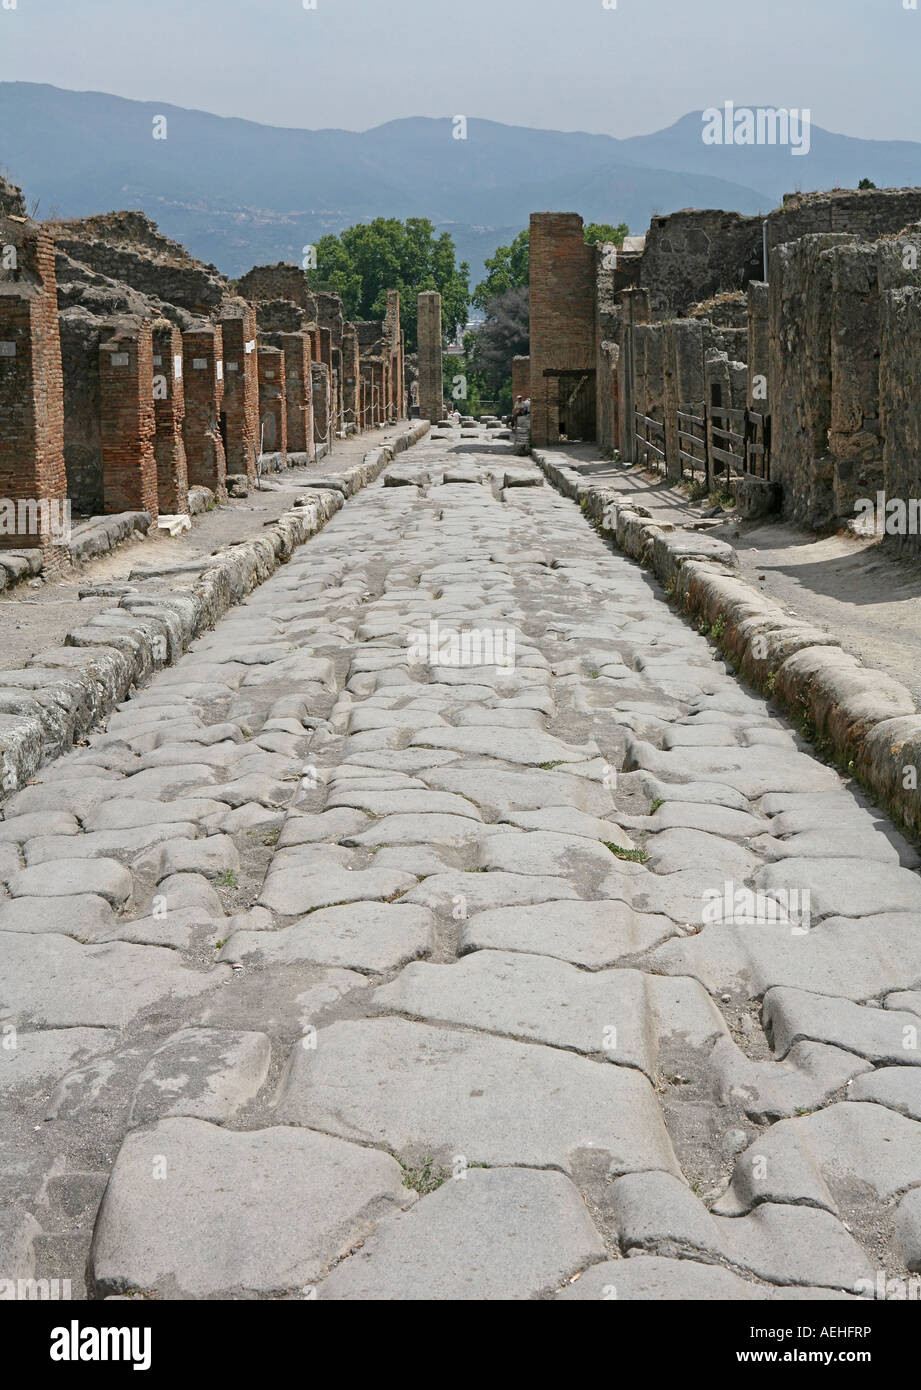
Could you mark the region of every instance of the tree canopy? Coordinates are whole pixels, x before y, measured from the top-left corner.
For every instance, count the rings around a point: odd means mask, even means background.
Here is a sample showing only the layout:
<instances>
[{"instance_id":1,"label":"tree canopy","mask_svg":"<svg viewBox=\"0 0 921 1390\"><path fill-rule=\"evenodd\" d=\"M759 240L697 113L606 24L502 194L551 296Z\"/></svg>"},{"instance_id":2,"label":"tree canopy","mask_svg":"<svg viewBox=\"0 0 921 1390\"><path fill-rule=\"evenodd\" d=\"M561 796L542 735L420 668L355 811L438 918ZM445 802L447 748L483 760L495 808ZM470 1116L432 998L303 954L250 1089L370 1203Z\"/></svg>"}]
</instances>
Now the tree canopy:
<instances>
[{"instance_id":1,"label":"tree canopy","mask_svg":"<svg viewBox=\"0 0 921 1390\"><path fill-rule=\"evenodd\" d=\"M475 287L472 298L473 304L487 313L490 302L512 290L529 286L530 267L529 258L529 229L523 229L509 246L499 246L495 253L484 261L487 272L486 278ZM587 244L602 242L614 242L619 248L630 231L626 223L617 224L588 223L584 228L584 239Z\"/></svg>"},{"instance_id":2,"label":"tree canopy","mask_svg":"<svg viewBox=\"0 0 921 1390\"><path fill-rule=\"evenodd\" d=\"M315 289L329 289L341 295L346 317L353 320L384 318L387 289L399 290L401 298L401 322L406 332L407 350L414 351L417 346L417 296L424 291L436 290L442 295L442 321L446 339L453 339L466 322L470 300L468 263L457 265L454 239L446 232L436 236L433 223L425 218L396 219L378 218L369 223L358 224L337 235L325 235L316 244L317 267L307 272L308 285Z\"/></svg>"}]
</instances>

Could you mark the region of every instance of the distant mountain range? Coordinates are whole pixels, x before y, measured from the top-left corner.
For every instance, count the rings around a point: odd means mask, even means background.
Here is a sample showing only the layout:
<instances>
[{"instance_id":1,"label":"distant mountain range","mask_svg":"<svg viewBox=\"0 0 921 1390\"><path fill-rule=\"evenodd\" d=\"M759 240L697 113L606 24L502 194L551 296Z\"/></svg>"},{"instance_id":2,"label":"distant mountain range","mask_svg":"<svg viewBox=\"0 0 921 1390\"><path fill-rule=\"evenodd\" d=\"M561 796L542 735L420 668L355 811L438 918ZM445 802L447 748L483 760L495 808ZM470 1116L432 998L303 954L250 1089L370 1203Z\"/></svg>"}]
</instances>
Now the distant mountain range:
<instances>
[{"instance_id":1,"label":"distant mountain range","mask_svg":"<svg viewBox=\"0 0 921 1390\"><path fill-rule=\"evenodd\" d=\"M481 278L483 259L525 227L531 211L579 211L587 221L627 222L634 235L646 231L651 215L691 207L766 213L786 192L854 185L863 177L884 186L921 185L921 143L861 140L812 127L810 153L796 157L787 146L704 145L700 113L691 113L659 133L620 140L606 136L531 129L470 118L465 141L452 138L452 119L406 118L362 132L278 128L183 108L31 83L0 82L0 167L38 203L37 217L80 215L141 207L164 232L232 277L259 263L301 259L302 248L320 236L377 216L424 216L453 234L461 258L470 261L473 283ZM166 117L166 139L153 139L156 117Z\"/></svg>"}]
</instances>

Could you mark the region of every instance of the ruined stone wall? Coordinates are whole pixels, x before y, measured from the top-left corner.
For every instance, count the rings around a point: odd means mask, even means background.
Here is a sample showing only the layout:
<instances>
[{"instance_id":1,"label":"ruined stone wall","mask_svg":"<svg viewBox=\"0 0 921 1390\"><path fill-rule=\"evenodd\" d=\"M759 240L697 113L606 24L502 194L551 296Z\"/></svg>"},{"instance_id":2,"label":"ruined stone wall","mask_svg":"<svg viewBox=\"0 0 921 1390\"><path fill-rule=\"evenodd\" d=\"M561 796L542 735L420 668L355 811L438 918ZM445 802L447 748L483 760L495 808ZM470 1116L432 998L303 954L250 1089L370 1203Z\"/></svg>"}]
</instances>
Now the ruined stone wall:
<instances>
[{"instance_id":1,"label":"ruined stone wall","mask_svg":"<svg viewBox=\"0 0 921 1390\"><path fill-rule=\"evenodd\" d=\"M893 233L921 219L921 188L892 190L835 190L826 192L786 195L780 208L774 210L767 217L767 236L769 252L782 243L818 233L848 233L865 242L873 241L888 233Z\"/></svg>"},{"instance_id":2,"label":"ruined stone wall","mask_svg":"<svg viewBox=\"0 0 921 1390\"><path fill-rule=\"evenodd\" d=\"M153 222L142 213L130 211L48 224L60 251L108 278L121 282L144 294L156 297L165 304L179 306L194 314L206 316L216 313L229 290L229 282L213 267L199 262L178 244L162 236Z\"/></svg>"},{"instance_id":3,"label":"ruined stone wall","mask_svg":"<svg viewBox=\"0 0 921 1390\"><path fill-rule=\"evenodd\" d=\"M234 283L237 293L250 302L287 300L305 310L310 320L316 320L318 316L317 300L309 288L305 272L297 266L289 263L280 262L270 266L257 266Z\"/></svg>"},{"instance_id":4,"label":"ruined stone wall","mask_svg":"<svg viewBox=\"0 0 921 1390\"><path fill-rule=\"evenodd\" d=\"M530 218L530 297L531 435L534 445L544 445L560 438L560 373L578 372L594 378L596 367L595 313L595 247L585 245L582 218L574 213L535 213Z\"/></svg>"},{"instance_id":5,"label":"ruined stone wall","mask_svg":"<svg viewBox=\"0 0 921 1390\"><path fill-rule=\"evenodd\" d=\"M692 305L723 292L744 289L750 280L763 278L763 223L761 218L720 211L683 210L667 216L653 217L639 266L637 283L649 289L652 313L656 317L685 316Z\"/></svg>"},{"instance_id":6,"label":"ruined stone wall","mask_svg":"<svg viewBox=\"0 0 921 1390\"><path fill-rule=\"evenodd\" d=\"M881 332L880 339L880 422L883 439L884 478L883 489L888 502L916 510L921 494L921 405L918 400L921 357L921 287L912 285L883 291L880 301ZM899 528L897 513L893 521L886 520L891 529L886 543L914 560L921 558L921 534L909 527ZM874 492L863 494L876 501Z\"/></svg>"}]
</instances>

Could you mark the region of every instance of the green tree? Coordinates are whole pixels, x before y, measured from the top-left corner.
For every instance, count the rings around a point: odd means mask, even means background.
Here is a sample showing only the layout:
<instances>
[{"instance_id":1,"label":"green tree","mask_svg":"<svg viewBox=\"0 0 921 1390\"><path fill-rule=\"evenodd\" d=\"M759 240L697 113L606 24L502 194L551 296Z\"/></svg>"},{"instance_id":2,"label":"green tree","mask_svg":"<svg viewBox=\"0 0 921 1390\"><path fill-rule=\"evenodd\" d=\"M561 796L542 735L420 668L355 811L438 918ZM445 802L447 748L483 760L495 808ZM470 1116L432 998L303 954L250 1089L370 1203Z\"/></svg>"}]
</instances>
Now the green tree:
<instances>
[{"instance_id":1,"label":"green tree","mask_svg":"<svg viewBox=\"0 0 921 1390\"><path fill-rule=\"evenodd\" d=\"M499 412L510 410L512 402L511 369L513 356L529 354L529 288L520 285L490 299L486 307L486 319L474 332L465 336L464 345L470 376L481 398L496 402Z\"/></svg>"},{"instance_id":2,"label":"green tree","mask_svg":"<svg viewBox=\"0 0 921 1390\"><path fill-rule=\"evenodd\" d=\"M864 178L859 181L858 188L861 190L877 189L875 183L868 178Z\"/></svg>"},{"instance_id":3,"label":"green tree","mask_svg":"<svg viewBox=\"0 0 921 1390\"><path fill-rule=\"evenodd\" d=\"M401 325L406 329L407 351L417 350L417 297L422 291L437 290L442 296L442 322L447 341L454 338L466 321L470 302L468 263L457 265L454 241L447 231L436 237L434 225L425 218L396 219L378 218L369 223L358 224L337 235L325 235L316 243L317 268L307 272L308 283L313 289L327 288L341 295L347 319L382 319L386 310L386 291L396 288L401 296Z\"/></svg>"},{"instance_id":4,"label":"green tree","mask_svg":"<svg viewBox=\"0 0 921 1390\"><path fill-rule=\"evenodd\" d=\"M630 234L628 224L622 223L615 226L610 224L590 223L584 227L584 239L587 244L596 244L600 242L612 242L621 247L625 238Z\"/></svg>"},{"instance_id":5,"label":"green tree","mask_svg":"<svg viewBox=\"0 0 921 1390\"><path fill-rule=\"evenodd\" d=\"M485 312L489 302L513 289L529 286L529 229L524 229L509 246L499 246L493 256L485 259L486 278L475 287L472 299L474 304Z\"/></svg>"}]
</instances>

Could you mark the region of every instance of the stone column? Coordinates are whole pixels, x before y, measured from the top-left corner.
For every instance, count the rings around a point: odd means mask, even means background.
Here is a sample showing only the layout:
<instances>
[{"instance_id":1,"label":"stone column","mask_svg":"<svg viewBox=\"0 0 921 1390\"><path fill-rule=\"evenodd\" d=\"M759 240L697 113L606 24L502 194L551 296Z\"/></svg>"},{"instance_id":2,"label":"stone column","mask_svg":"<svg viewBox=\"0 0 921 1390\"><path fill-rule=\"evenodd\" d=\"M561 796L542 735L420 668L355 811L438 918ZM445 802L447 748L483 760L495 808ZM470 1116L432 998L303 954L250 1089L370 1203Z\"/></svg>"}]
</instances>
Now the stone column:
<instances>
[{"instance_id":1,"label":"stone column","mask_svg":"<svg viewBox=\"0 0 921 1390\"><path fill-rule=\"evenodd\" d=\"M168 320L159 320L153 326L153 388L156 431L154 445L157 474L159 511L162 515L188 514L188 474L182 431L185 412L182 339L179 329Z\"/></svg>"},{"instance_id":2,"label":"stone column","mask_svg":"<svg viewBox=\"0 0 921 1390\"><path fill-rule=\"evenodd\" d=\"M329 445L330 407L329 370L325 363L313 361L311 368L312 396L314 421L315 423L314 436L317 449Z\"/></svg>"},{"instance_id":3,"label":"stone column","mask_svg":"<svg viewBox=\"0 0 921 1390\"><path fill-rule=\"evenodd\" d=\"M148 319L118 322L110 335L104 337L99 349L100 411L104 504L105 513L146 510L156 522L159 513L157 469L154 445L156 429L153 394L153 348L151 323Z\"/></svg>"},{"instance_id":4,"label":"stone column","mask_svg":"<svg viewBox=\"0 0 921 1390\"><path fill-rule=\"evenodd\" d=\"M420 294L418 300L418 346L420 415L434 424L443 417L444 405L442 317L441 312L441 297L439 293L432 291Z\"/></svg>"}]
</instances>

